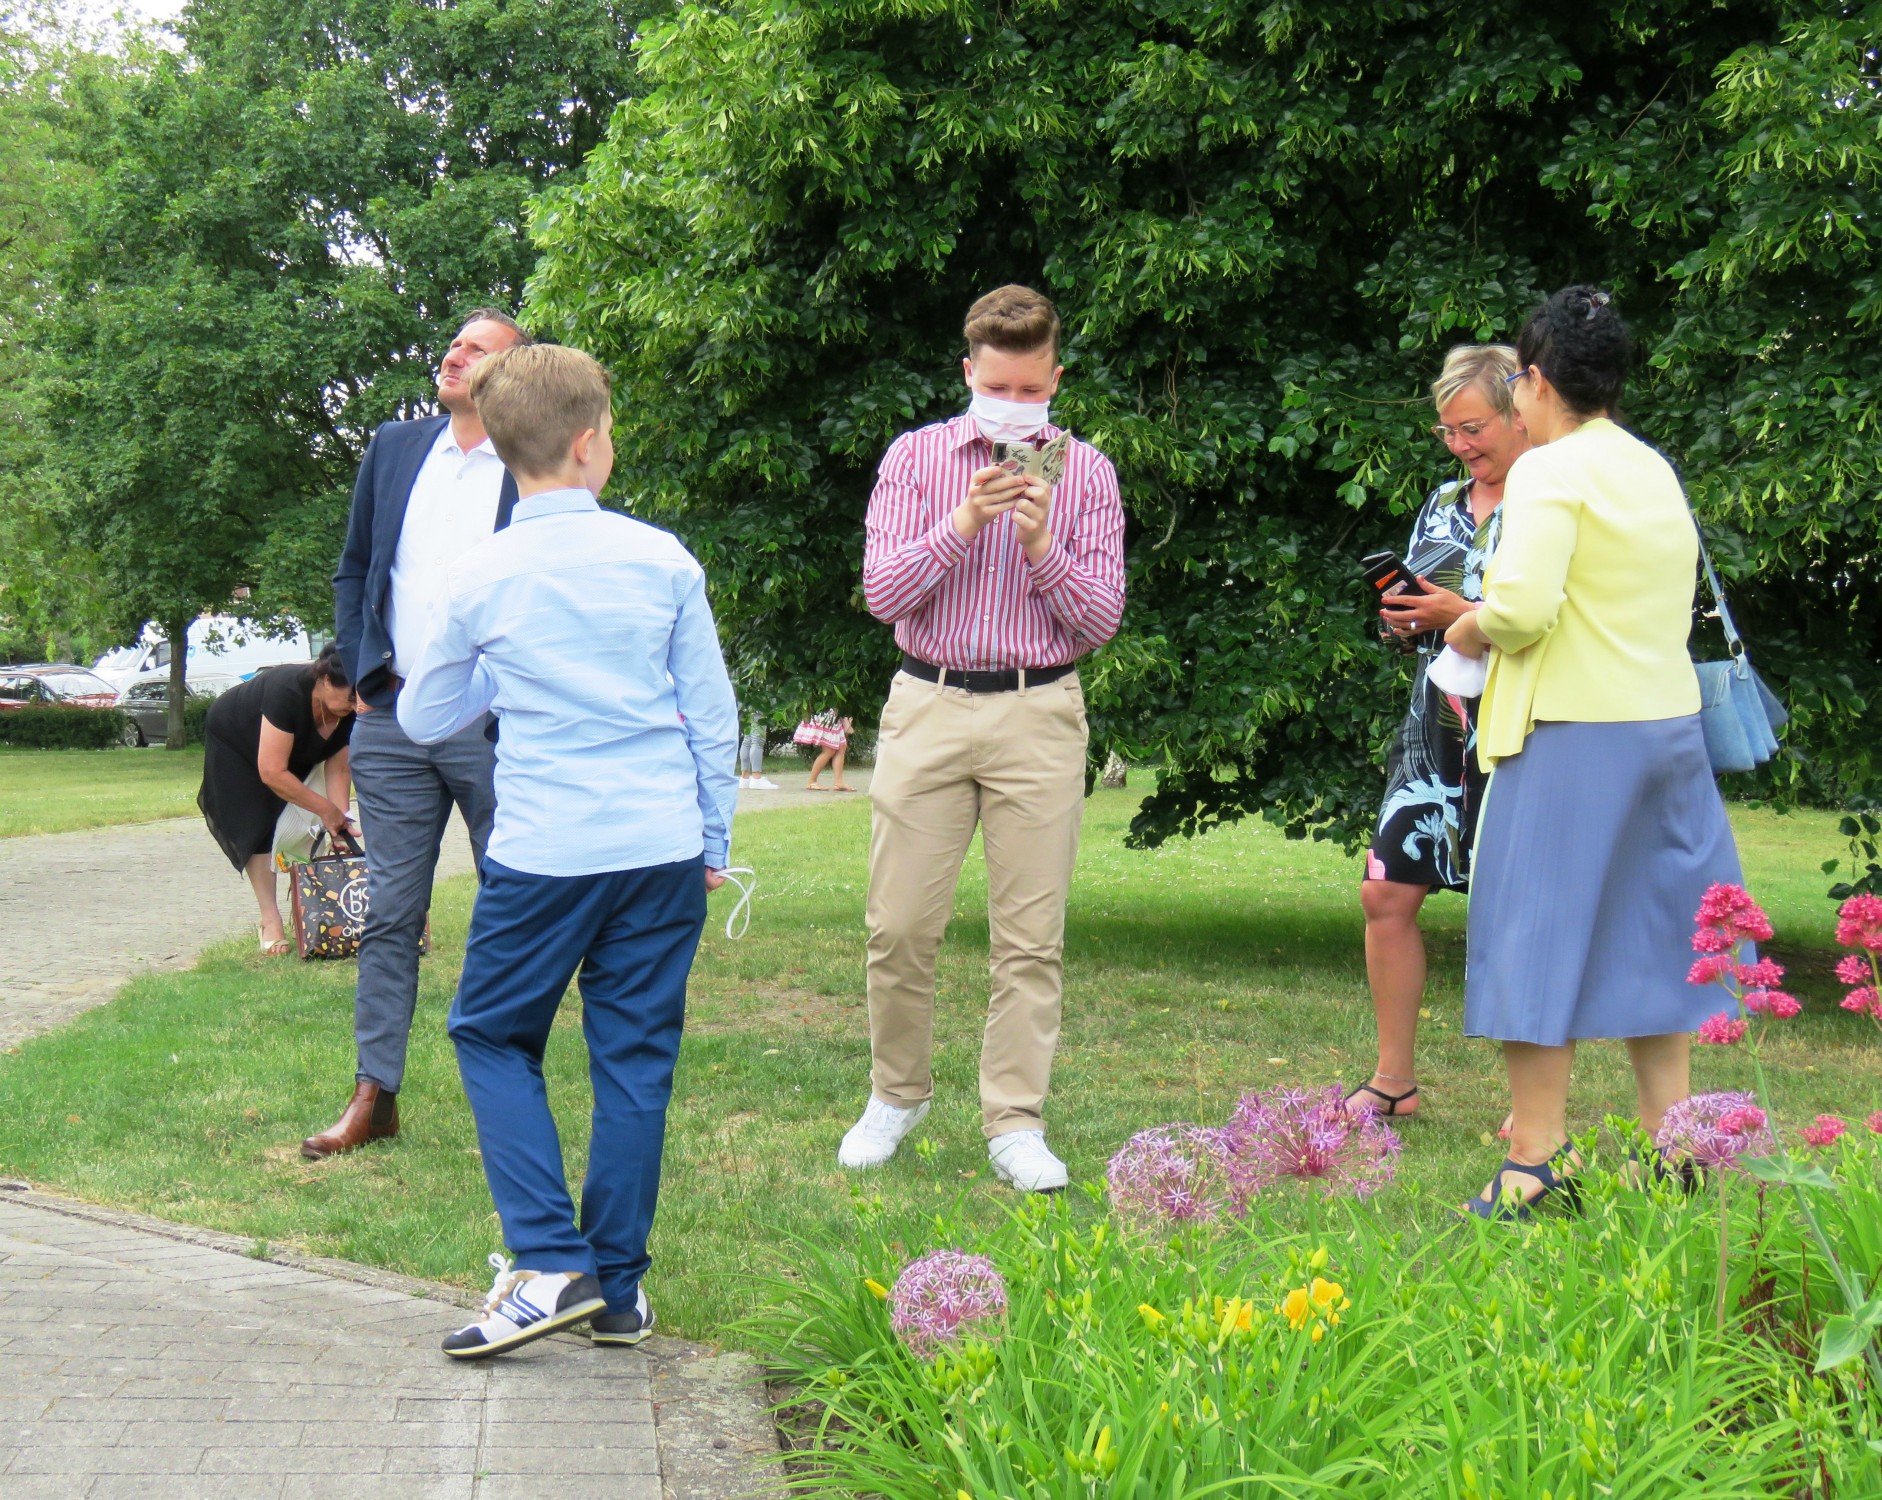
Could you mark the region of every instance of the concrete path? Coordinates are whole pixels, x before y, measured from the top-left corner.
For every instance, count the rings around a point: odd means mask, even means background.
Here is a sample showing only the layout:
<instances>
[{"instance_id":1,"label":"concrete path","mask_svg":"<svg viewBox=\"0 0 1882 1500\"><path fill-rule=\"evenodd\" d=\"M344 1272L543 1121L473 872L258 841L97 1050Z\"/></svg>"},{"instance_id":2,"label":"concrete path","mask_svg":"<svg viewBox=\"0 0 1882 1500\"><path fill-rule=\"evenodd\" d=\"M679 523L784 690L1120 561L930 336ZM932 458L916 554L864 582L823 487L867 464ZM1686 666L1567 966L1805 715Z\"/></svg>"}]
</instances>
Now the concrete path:
<instances>
[{"instance_id":1,"label":"concrete path","mask_svg":"<svg viewBox=\"0 0 1882 1500\"><path fill-rule=\"evenodd\" d=\"M441 1334L466 1320L456 1292L383 1275L341 1280L314 1267L257 1260L207 1242L230 1240L34 1194L0 1195L0 1493L8 1500L216 1500L540 1500L717 1500L756 1493L767 1477L756 1457L776 1451L775 1435L754 1392L751 1361L656 1337L634 1350L600 1350L574 1335L556 1335L511 1355L474 1365L452 1364L437 1349Z\"/></svg>"},{"instance_id":2,"label":"concrete path","mask_svg":"<svg viewBox=\"0 0 1882 1500\"><path fill-rule=\"evenodd\" d=\"M126 981L143 971L188 968L206 945L254 930L254 899L197 817L65 833L0 839L0 1038L0 1048L10 1048L110 999ZM853 800L850 796L802 791L803 770L782 777L779 792L742 792L738 815ZM439 878L471 873L469 838L455 813L443 840ZM857 767L846 777L866 796L870 772Z\"/></svg>"}]
</instances>

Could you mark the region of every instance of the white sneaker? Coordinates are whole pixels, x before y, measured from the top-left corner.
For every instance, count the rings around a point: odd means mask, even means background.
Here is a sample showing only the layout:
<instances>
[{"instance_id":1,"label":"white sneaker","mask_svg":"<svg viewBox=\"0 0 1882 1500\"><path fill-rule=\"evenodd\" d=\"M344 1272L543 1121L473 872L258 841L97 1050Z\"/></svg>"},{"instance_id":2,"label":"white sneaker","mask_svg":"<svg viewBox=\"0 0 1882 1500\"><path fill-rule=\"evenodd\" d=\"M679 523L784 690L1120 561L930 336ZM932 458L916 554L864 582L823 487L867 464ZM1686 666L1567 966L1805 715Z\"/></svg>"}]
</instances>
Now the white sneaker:
<instances>
[{"instance_id":1,"label":"white sneaker","mask_svg":"<svg viewBox=\"0 0 1882 1500\"><path fill-rule=\"evenodd\" d=\"M1050 1192L1062 1190L1067 1186L1068 1176L1065 1164L1046 1146L1044 1130L1021 1130L1000 1135L989 1141L989 1157L995 1173L1006 1182L1023 1192Z\"/></svg>"},{"instance_id":2,"label":"white sneaker","mask_svg":"<svg viewBox=\"0 0 1882 1500\"><path fill-rule=\"evenodd\" d=\"M510 1262L498 1253L488 1258L497 1273L480 1318L443 1339L444 1353L459 1360L483 1358L515 1348L606 1311L607 1304L596 1278L588 1273L555 1273L513 1269Z\"/></svg>"},{"instance_id":3,"label":"white sneaker","mask_svg":"<svg viewBox=\"0 0 1882 1500\"><path fill-rule=\"evenodd\" d=\"M861 1118L845 1135L839 1148L838 1160L841 1167L852 1171L884 1165L894 1156L902 1140L929 1112L930 1100L905 1110L872 1097Z\"/></svg>"},{"instance_id":4,"label":"white sneaker","mask_svg":"<svg viewBox=\"0 0 1882 1500\"><path fill-rule=\"evenodd\" d=\"M756 790L779 790L779 784L761 775L751 779L749 783L750 788Z\"/></svg>"}]
</instances>

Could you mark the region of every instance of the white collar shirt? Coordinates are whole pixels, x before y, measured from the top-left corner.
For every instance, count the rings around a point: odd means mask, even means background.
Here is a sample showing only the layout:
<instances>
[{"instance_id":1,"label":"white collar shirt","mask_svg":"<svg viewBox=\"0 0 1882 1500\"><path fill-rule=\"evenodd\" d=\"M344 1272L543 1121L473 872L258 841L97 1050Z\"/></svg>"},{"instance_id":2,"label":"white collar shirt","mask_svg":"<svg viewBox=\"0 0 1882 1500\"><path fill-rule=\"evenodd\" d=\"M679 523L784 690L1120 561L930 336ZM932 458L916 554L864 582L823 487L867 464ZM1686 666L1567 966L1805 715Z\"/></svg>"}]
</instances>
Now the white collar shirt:
<instances>
[{"instance_id":1,"label":"white collar shirt","mask_svg":"<svg viewBox=\"0 0 1882 1500\"><path fill-rule=\"evenodd\" d=\"M392 672L407 677L422 647L433 601L441 589L448 566L477 542L494 532L505 469L488 437L466 452L459 444L448 420L437 436L413 483L391 571L387 602L387 624L393 647Z\"/></svg>"}]
</instances>

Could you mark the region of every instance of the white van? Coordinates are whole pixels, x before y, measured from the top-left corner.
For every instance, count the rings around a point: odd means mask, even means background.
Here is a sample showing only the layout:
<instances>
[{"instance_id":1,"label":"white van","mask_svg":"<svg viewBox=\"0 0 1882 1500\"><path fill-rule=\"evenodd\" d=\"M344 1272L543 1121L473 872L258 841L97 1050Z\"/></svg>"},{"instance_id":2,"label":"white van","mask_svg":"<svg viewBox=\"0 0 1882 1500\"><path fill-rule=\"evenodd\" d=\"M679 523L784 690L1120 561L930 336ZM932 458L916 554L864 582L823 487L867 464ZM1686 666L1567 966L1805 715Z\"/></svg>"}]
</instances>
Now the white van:
<instances>
[{"instance_id":1,"label":"white van","mask_svg":"<svg viewBox=\"0 0 1882 1500\"><path fill-rule=\"evenodd\" d=\"M285 662L305 662L314 656L308 634L297 626L290 635L268 636L256 622L234 617L204 615L192 623L188 632L186 681L200 671L247 679L262 667ZM105 652L93 666L93 672L121 691L140 678L167 676L173 648L155 624L146 624L137 644Z\"/></svg>"}]
</instances>

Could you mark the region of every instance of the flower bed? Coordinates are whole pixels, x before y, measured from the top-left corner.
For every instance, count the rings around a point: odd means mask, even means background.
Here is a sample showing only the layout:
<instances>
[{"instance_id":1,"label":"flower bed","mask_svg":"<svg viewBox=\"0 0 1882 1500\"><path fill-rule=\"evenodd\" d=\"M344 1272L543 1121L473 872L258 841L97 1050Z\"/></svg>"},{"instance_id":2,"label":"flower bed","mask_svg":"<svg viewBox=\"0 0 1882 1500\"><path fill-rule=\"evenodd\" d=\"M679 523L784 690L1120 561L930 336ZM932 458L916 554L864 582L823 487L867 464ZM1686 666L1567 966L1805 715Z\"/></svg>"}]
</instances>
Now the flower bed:
<instances>
[{"instance_id":1,"label":"flower bed","mask_svg":"<svg viewBox=\"0 0 1882 1500\"><path fill-rule=\"evenodd\" d=\"M797 1492L961 1500L1258 1495L1527 1500L1678 1496L1868 1500L1882 1495L1882 1393L1875 1378L1874 1332L1882 1317L1882 1119L1812 1121L1793 1156L1767 1095L1700 1095L1671 1114L1656 1144L1615 1118L1579 1139L1583 1212L1519 1226L1461 1218L1438 1202L1410 1234L1385 1227L1364 1200L1391 1184L1402 1157L1383 1122L1346 1120L1336 1095L1279 1090L1248 1096L1222 1126L1161 1126L1123 1143L1104 1184L1054 1200L1022 1200L996 1232L973 1235L951 1219L902 1222L859 1195L856 1233L841 1246L803 1245L800 1266L749 1331L814 1418L790 1480ZM1765 1027L1789 1019L1775 964L1696 965L1694 982L1727 984L1743 1027L1713 1027L1718 1042L1758 1045ZM1700 915L1701 955L1732 954L1763 914L1722 901ZM1882 906L1839 931L1871 980L1882 937Z\"/></svg>"}]
</instances>

